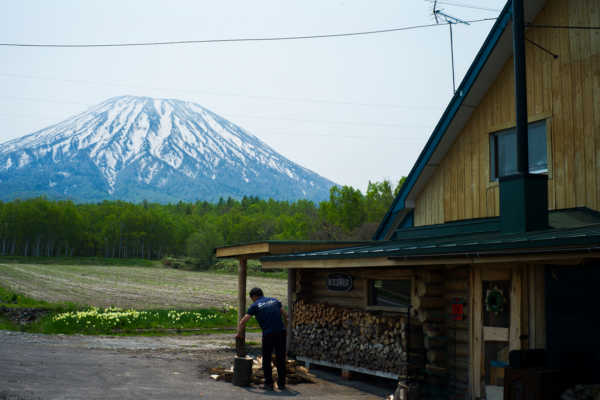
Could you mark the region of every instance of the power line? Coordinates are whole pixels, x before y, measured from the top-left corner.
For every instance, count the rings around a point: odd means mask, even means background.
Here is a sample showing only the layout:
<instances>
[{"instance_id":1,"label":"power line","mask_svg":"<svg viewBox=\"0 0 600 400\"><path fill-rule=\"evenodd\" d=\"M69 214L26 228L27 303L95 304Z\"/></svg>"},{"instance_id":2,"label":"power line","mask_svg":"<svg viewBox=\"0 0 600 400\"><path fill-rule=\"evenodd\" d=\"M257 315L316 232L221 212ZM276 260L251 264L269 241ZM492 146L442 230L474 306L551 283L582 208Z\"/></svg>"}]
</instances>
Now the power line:
<instances>
[{"instance_id":1,"label":"power line","mask_svg":"<svg viewBox=\"0 0 600 400\"><path fill-rule=\"evenodd\" d=\"M376 139L381 139L406 142L412 142L421 140L421 138L411 137L403 137L384 135L339 135L328 133L310 133L285 131L261 131L261 138L272 136L316 137L321 137L347 139L367 139L371 140ZM21 113L4 112L0 113L0 118L14 118L14 117L30 119L34 115L39 118L48 119L55 119L58 117L45 114ZM433 126L425 125L420 126L415 125L388 124L392 126L394 125L422 129L429 132ZM354 124L350 122L314 121L317 122L326 122L346 124ZM368 123L358 123L355 125L368 125Z\"/></svg>"},{"instance_id":2,"label":"power line","mask_svg":"<svg viewBox=\"0 0 600 400\"><path fill-rule=\"evenodd\" d=\"M438 0L436 4L440 4L452 6L464 8L474 9L478 10L494 12L499 12L502 10L497 9L478 6L470 4L444 1L440 1ZM434 0L424 0L430 3L434 3L436 1ZM470 22L472 21L467 21Z\"/></svg>"},{"instance_id":3,"label":"power line","mask_svg":"<svg viewBox=\"0 0 600 400\"><path fill-rule=\"evenodd\" d=\"M4 95L0 95L0 99L7 99L21 101L45 102L50 103L61 104L65 104L82 105L87 107L91 106L89 104L80 102L64 100L40 98L30 97L10 96Z\"/></svg>"},{"instance_id":4,"label":"power line","mask_svg":"<svg viewBox=\"0 0 600 400\"><path fill-rule=\"evenodd\" d=\"M48 77L8 73L0 73L0 77L7 77L11 78L41 80L93 85L122 87L135 88L142 88L146 90L166 90L179 92L192 93L207 95L229 97L239 97L253 99L259 99L280 101L325 104L344 105L366 107L380 107L404 109L438 110L438 107L393 104L385 103L363 103L347 101L323 99L297 98L293 98L270 96L248 95L237 93L229 93L200 90L163 87L150 87L143 85L137 85L125 83L111 82L100 82L83 80L63 79ZM88 106L88 104L78 103ZM58 101L65 103L67 101Z\"/></svg>"},{"instance_id":5,"label":"power line","mask_svg":"<svg viewBox=\"0 0 600 400\"><path fill-rule=\"evenodd\" d=\"M315 123L334 124L349 125L354 126L370 126L393 127L427 127L424 125L414 125L394 123L384 123L361 121L343 121L321 120L313 120L289 117L281 117L259 116L250 115L232 114L233 117L256 119L279 120L301 122Z\"/></svg>"},{"instance_id":6,"label":"power line","mask_svg":"<svg viewBox=\"0 0 600 400\"><path fill-rule=\"evenodd\" d=\"M419 25L376 30L356 32L292 36L245 38L212 39L198 40L190 40L150 42L114 43L92 44L51 44L29 43L0 43L0 46L11 47L34 47L57 48L88 48L111 47L129 47L152 46L181 45L196 44L219 43L242 42L282 41L287 40L295 40L316 39L340 37L360 36L386 33L436 27L445 24L427 24L423 25ZM471 20L466 22L473 23L495 20L497 18L482 18L484 19Z\"/></svg>"},{"instance_id":7,"label":"power line","mask_svg":"<svg viewBox=\"0 0 600 400\"><path fill-rule=\"evenodd\" d=\"M289 117L257 115L235 114L229 114L229 117L268 120L277 120L299 122L307 123L326 124L340 125L359 126L382 127L392 127L415 128L427 127L424 125L418 125L410 124L363 121L343 121L329 120L309 119ZM0 98L12 99L30 101L36 101L60 104L76 104L90 107L90 105L78 102L71 102L56 100L36 98L28 98L13 96L0 96ZM31 117L38 114L12 114L21 117ZM54 118L60 118L58 115Z\"/></svg>"},{"instance_id":8,"label":"power line","mask_svg":"<svg viewBox=\"0 0 600 400\"><path fill-rule=\"evenodd\" d=\"M261 135L265 136L283 136L306 137L306 136L313 137L325 137L329 138L352 139L384 140L388 140L406 142L418 142L420 143L423 138L417 137L410 137L404 138L396 136L378 135L372 135L368 136L362 135L334 135L326 133L309 133L293 132L279 131L277 132L262 132Z\"/></svg>"}]
</instances>

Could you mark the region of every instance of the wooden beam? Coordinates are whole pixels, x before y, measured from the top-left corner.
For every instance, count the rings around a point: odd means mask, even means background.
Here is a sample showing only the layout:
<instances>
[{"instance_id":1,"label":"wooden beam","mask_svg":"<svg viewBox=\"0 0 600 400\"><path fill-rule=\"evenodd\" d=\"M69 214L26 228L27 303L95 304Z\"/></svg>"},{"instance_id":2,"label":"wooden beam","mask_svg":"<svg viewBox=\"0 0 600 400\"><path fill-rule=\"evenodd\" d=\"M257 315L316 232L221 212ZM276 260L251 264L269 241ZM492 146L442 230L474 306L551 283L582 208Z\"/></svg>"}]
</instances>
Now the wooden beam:
<instances>
[{"instance_id":1,"label":"wooden beam","mask_svg":"<svg viewBox=\"0 0 600 400\"><path fill-rule=\"evenodd\" d=\"M535 348L542 349L546 348L546 309L545 298L546 300L545 291L545 271L546 267L537 265L534 271L535 280L534 303L534 315L536 331L535 332Z\"/></svg>"},{"instance_id":2,"label":"wooden beam","mask_svg":"<svg viewBox=\"0 0 600 400\"><path fill-rule=\"evenodd\" d=\"M509 350L521 350L521 325L522 317L521 319L522 305L522 283L523 265L518 265L513 269L511 289L510 305L510 317Z\"/></svg>"},{"instance_id":3,"label":"wooden beam","mask_svg":"<svg viewBox=\"0 0 600 400\"><path fill-rule=\"evenodd\" d=\"M528 318L529 349L536 349L536 311L535 307L536 303L535 301L536 295L536 269L540 267L533 265L529 265L527 270L528 272L528 291L527 295L528 299L528 305L529 309Z\"/></svg>"},{"instance_id":4,"label":"wooden beam","mask_svg":"<svg viewBox=\"0 0 600 400\"><path fill-rule=\"evenodd\" d=\"M266 242L250 243L221 247L216 249L215 253L217 258L235 258L239 256L247 256L250 258L257 258L268 255L287 254L325 250L365 245L368 242L327 242L329 241L317 242L302 241L296 242L274 242L264 241Z\"/></svg>"},{"instance_id":5,"label":"wooden beam","mask_svg":"<svg viewBox=\"0 0 600 400\"><path fill-rule=\"evenodd\" d=\"M482 269L481 276L482 280L487 281L507 281L511 280L511 270L509 265L509 268L500 269L484 268Z\"/></svg>"},{"instance_id":6,"label":"wooden beam","mask_svg":"<svg viewBox=\"0 0 600 400\"><path fill-rule=\"evenodd\" d=\"M287 328L286 345L286 349L289 351L292 340L292 334L293 320L294 316L293 309L295 299L296 287L296 269L288 269L288 285L287 289L288 305L288 315Z\"/></svg>"},{"instance_id":7,"label":"wooden beam","mask_svg":"<svg viewBox=\"0 0 600 400\"><path fill-rule=\"evenodd\" d=\"M531 275L530 272L532 268L535 268L535 265L529 265L527 264L522 266L521 279L521 342L521 349L526 350L531 348L529 341L530 333L530 298L529 294L530 280Z\"/></svg>"},{"instance_id":8,"label":"wooden beam","mask_svg":"<svg viewBox=\"0 0 600 400\"><path fill-rule=\"evenodd\" d=\"M471 391L471 397L475 399L481 396L481 374L483 359L483 308L483 299L481 273L481 268L478 266L473 266L471 274L471 285L472 289L471 304L471 309L473 313L471 320L471 363L470 367Z\"/></svg>"},{"instance_id":9,"label":"wooden beam","mask_svg":"<svg viewBox=\"0 0 600 400\"><path fill-rule=\"evenodd\" d=\"M219 258L235 257L247 255L261 256L269 254L269 242L264 242L262 243L257 243L247 244L217 248L216 251L216 257Z\"/></svg>"},{"instance_id":10,"label":"wooden beam","mask_svg":"<svg viewBox=\"0 0 600 400\"><path fill-rule=\"evenodd\" d=\"M242 256L243 257L239 257L238 278L238 321L245 315L246 311L246 295L247 273L247 258ZM245 341L245 332L243 332L242 341L242 346Z\"/></svg>"},{"instance_id":11,"label":"wooden beam","mask_svg":"<svg viewBox=\"0 0 600 400\"><path fill-rule=\"evenodd\" d=\"M404 260L398 259L390 259L386 257L360 258L343 258L288 260L282 260L276 261L261 259L262 269L285 269L292 268L301 269L360 268L404 266L425 266L479 264L486 264L518 262L559 262L559 260L567 260L589 258L600 258L600 253L574 253L572 254L542 254L520 255L492 256L488 257L484 256L479 257L425 258Z\"/></svg>"}]
</instances>

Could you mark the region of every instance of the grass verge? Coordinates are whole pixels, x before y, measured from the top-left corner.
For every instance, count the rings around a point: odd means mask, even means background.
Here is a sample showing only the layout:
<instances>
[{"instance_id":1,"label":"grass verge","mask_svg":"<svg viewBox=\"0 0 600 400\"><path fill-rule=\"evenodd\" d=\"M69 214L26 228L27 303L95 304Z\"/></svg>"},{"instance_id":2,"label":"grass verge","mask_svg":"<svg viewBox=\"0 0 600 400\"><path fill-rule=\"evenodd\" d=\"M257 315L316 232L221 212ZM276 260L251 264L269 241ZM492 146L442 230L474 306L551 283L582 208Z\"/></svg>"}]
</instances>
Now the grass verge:
<instances>
[{"instance_id":1,"label":"grass verge","mask_svg":"<svg viewBox=\"0 0 600 400\"><path fill-rule=\"evenodd\" d=\"M234 333L237 325L237 310L230 306L222 310L212 309L184 310L145 310L123 309L115 307L105 308L85 307L70 303L50 303L33 299L0 286L0 308L11 309L48 309L49 313L33 323L21 327L0 313L0 329L7 330L20 330L34 333L57 334L118 335L136 335L151 336L181 334ZM251 331L257 328L257 321L251 320L248 325Z\"/></svg>"},{"instance_id":2,"label":"grass verge","mask_svg":"<svg viewBox=\"0 0 600 400\"><path fill-rule=\"evenodd\" d=\"M127 310L116 308L108 308L104 309L92 307L84 310L59 313L47 316L37 323L36 330L46 333L83 334L89 334L93 335L117 333L121 334L152 333L176 333L180 330L192 329L197 330L236 326L237 311L233 309L224 311L214 310L188 310L184 311L170 310L151 310L147 311Z\"/></svg>"}]
</instances>

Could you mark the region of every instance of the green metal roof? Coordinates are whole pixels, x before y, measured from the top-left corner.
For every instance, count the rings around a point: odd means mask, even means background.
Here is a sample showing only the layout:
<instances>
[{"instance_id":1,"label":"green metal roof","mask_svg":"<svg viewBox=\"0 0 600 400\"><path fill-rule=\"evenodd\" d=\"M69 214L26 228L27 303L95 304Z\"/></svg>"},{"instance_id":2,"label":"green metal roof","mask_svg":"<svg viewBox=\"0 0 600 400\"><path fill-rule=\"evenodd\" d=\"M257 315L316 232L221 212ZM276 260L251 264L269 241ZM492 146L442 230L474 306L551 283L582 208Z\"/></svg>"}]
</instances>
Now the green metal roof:
<instances>
[{"instance_id":1,"label":"green metal roof","mask_svg":"<svg viewBox=\"0 0 600 400\"><path fill-rule=\"evenodd\" d=\"M512 234L503 234L499 232L498 218L483 219L404 229L403 237L396 240L382 241L377 244L373 244L322 251L262 257L265 261L277 261L384 257L400 259L407 258L446 256L481 256L491 253L509 252L514 255L522 252L528 254L540 251L548 252L581 250L600 251L600 213L584 208L570 209L550 212L550 228L544 230Z\"/></svg>"}]
</instances>

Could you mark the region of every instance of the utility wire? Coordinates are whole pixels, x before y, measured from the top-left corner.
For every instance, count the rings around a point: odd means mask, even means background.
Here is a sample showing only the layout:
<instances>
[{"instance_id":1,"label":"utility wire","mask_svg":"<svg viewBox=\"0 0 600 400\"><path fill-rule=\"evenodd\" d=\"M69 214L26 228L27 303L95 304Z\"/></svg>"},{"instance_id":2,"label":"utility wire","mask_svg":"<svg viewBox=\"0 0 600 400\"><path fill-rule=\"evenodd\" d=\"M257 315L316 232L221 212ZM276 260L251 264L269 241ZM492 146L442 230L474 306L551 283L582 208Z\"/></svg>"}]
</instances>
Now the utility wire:
<instances>
[{"instance_id":1,"label":"utility wire","mask_svg":"<svg viewBox=\"0 0 600 400\"><path fill-rule=\"evenodd\" d=\"M0 77L63 82L78 84L135 88L142 88L146 90L158 90L162 91L166 90L185 93L193 93L213 96L236 97L267 100L308 103L342 105L367 107L407 109L430 110L439 110L439 108L430 106L406 105L383 103L364 103L347 101L323 99L299 98L278 97L274 96L248 95L237 93L232 93L218 92L207 90L202 90L162 87L149 87L145 85L139 85L115 82L100 82L84 80L64 79L31 75L27 75L10 73L0 73ZM56 102L54 99L48 99L18 98L13 96L14 99L21 100ZM92 106L84 103L77 103L88 106ZM57 101L59 102L68 103L65 101ZM0 96L6 98L9 96Z\"/></svg>"},{"instance_id":2,"label":"utility wire","mask_svg":"<svg viewBox=\"0 0 600 400\"><path fill-rule=\"evenodd\" d=\"M478 10L494 12L499 12L502 10L497 9L478 6L470 4L445 1L440 1L438 0L436 4L440 4L452 6L464 8L474 9ZM424 0L430 3L434 3L436 1L434 0Z\"/></svg>"},{"instance_id":3,"label":"utility wire","mask_svg":"<svg viewBox=\"0 0 600 400\"><path fill-rule=\"evenodd\" d=\"M430 125L415 125L396 123L383 123L363 121L345 121L323 120L314 120L290 117L280 117L262 116L252 115L236 114L232 114L231 113L232 117L241 118L259 119L274 120L278 120L298 122L314 123L323 124L335 124L357 126L369 126L392 127L401 127L420 128L427 127Z\"/></svg>"},{"instance_id":4,"label":"utility wire","mask_svg":"<svg viewBox=\"0 0 600 400\"><path fill-rule=\"evenodd\" d=\"M415 129L427 128L430 126L428 125L393 123L383 123L367 121L344 121L330 120L308 119L289 117L266 116L258 115L234 114L227 114L231 118L238 118L281 121L290 121L302 123L326 125L345 125L357 127L362 127L366 126L371 127L381 127L386 128L391 127L395 127ZM40 114L16 113L9 113L3 112L4 115L10 115L10 114L21 117L36 117ZM44 118L59 118L58 113L55 117L45 113Z\"/></svg>"},{"instance_id":5,"label":"utility wire","mask_svg":"<svg viewBox=\"0 0 600 400\"><path fill-rule=\"evenodd\" d=\"M0 43L0 46L9 47L35 47L58 48L88 48L111 47L128 47L151 46L179 45L196 44L239 42L250 42L273 41L315 39L341 37L360 36L386 33L436 27L444 24L426 24L421 25L357 32L293 36L270 37L256 38L240 38L218 39L193 40L150 42L115 43L93 44L51 44L29 43ZM496 20L496 18L482 18L484 19L471 20L466 22L473 23Z\"/></svg>"},{"instance_id":6,"label":"utility wire","mask_svg":"<svg viewBox=\"0 0 600 400\"><path fill-rule=\"evenodd\" d=\"M61 104L69 104L80 105L90 107L90 104L80 102L63 100L55 99L37 98L33 97L25 97L5 95L0 95L0 99L7 99L21 101L44 102L48 103Z\"/></svg>"}]
</instances>

